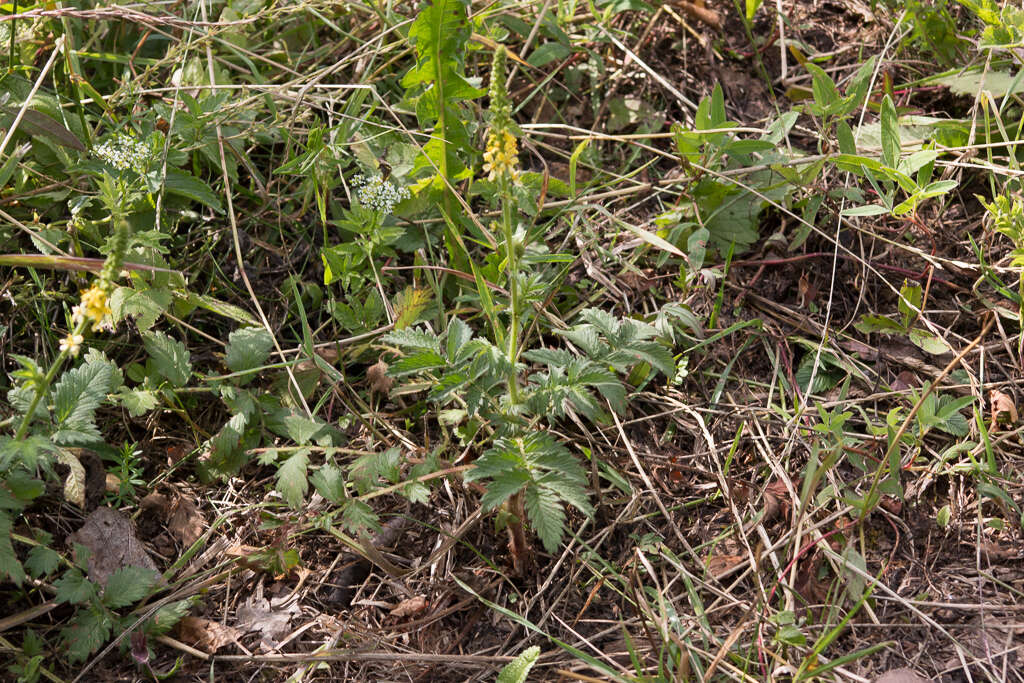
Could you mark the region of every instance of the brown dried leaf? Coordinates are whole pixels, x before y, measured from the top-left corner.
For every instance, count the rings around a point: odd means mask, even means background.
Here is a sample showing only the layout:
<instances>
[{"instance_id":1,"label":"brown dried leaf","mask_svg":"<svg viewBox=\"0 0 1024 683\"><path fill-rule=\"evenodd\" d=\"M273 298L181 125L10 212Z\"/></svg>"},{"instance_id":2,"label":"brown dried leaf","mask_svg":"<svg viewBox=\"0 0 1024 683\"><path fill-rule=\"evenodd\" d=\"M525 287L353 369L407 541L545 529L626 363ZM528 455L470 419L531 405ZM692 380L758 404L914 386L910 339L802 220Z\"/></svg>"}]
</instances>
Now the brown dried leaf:
<instances>
[{"instance_id":1,"label":"brown dried leaf","mask_svg":"<svg viewBox=\"0 0 1024 683\"><path fill-rule=\"evenodd\" d=\"M69 536L69 542L84 545L90 552L88 563L90 579L104 586L111 574L127 566L135 566L157 571L157 566L144 549L138 538L132 520L117 510L102 506L90 514L79 530Z\"/></svg>"},{"instance_id":2,"label":"brown dried leaf","mask_svg":"<svg viewBox=\"0 0 1024 683\"><path fill-rule=\"evenodd\" d=\"M904 391L908 389L920 386L920 382L917 376L909 370L902 370L889 386L894 391Z\"/></svg>"},{"instance_id":3,"label":"brown dried leaf","mask_svg":"<svg viewBox=\"0 0 1024 683\"><path fill-rule=\"evenodd\" d=\"M378 360L378 362L368 368L366 374L371 393L380 393L386 395L389 393L394 381L387 373L389 365L382 360Z\"/></svg>"},{"instance_id":4,"label":"brown dried leaf","mask_svg":"<svg viewBox=\"0 0 1024 683\"><path fill-rule=\"evenodd\" d=\"M191 500L178 496L171 507L170 516L168 526L173 535L186 547L190 546L198 540L202 535L204 527L204 520L196 506Z\"/></svg>"},{"instance_id":5,"label":"brown dried leaf","mask_svg":"<svg viewBox=\"0 0 1024 683\"><path fill-rule=\"evenodd\" d=\"M991 409L991 422L993 426L999 424L1016 424L1018 420L1018 413L1012 398L1003 392L994 389L990 391L989 398Z\"/></svg>"},{"instance_id":6,"label":"brown dried leaf","mask_svg":"<svg viewBox=\"0 0 1024 683\"><path fill-rule=\"evenodd\" d=\"M177 630L178 636L181 641L199 648L209 654L213 654L226 645L237 641L243 633L234 627L221 624L215 621L199 617L186 616L177 623Z\"/></svg>"},{"instance_id":7,"label":"brown dried leaf","mask_svg":"<svg viewBox=\"0 0 1024 683\"><path fill-rule=\"evenodd\" d=\"M875 679L873 683L929 683L928 679L921 676L909 668L901 668L888 671Z\"/></svg>"},{"instance_id":8,"label":"brown dried leaf","mask_svg":"<svg viewBox=\"0 0 1024 683\"><path fill-rule=\"evenodd\" d=\"M763 520L766 522L774 519L783 513L788 517L790 509L789 500L789 491L782 479L777 478L765 488L764 499L765 512Z\"/></svg>"},{"instance_id":9,"label":"brown dried leaf","mask_svg":"<svg viewBox=\"0 0 1024 683\"><path fill-rule=\"evenodd\" d=\"M402 601L390 611L391 615L397 618L404 618L418 614L426 609L429 604L425 596L420 595Z\"/></svg>"},{"instance_id":10,"label":"brown dried leaf","mask_svg":"<svg viewBox=\"0 0 1024 683\"><path fill-rule=\"evenodd\" d=\"M706 562L709 573L716 579L721 577L744 561L745 557L742 555L720 554L722 555L711 555Z\"/></svg>"}]
</instances>

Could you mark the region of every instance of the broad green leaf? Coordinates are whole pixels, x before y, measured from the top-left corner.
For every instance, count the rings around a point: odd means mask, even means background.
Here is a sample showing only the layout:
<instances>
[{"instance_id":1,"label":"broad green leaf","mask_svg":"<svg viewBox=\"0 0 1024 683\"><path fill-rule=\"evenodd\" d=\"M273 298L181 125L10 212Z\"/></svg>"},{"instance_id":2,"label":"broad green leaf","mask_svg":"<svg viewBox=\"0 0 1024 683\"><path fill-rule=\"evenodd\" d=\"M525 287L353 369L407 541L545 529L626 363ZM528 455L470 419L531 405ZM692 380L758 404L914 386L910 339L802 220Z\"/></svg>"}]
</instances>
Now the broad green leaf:
<instances>
[{"instance_id":1,"label":"broad green leaf","mask_svg":"<svg viewBox=\"0 0 1024 683\"><path fill-rule=\"evenodd\" d=\"M241 372L253 369L264 364L268 357L273 346L273 340L269 332L264 327L247 327L236 330L229 335L225 358L225 363L232 372Z\"/></svg>"},{"instance_id":2,"label":"broad green leaf","mask_svg":"<svg viewBox=\"0 0 1024 683\"><path fill-rule=\"evenodd\" d=\"M571 48L558 42L552 41L538 46L530 55L526 61L533 67L540 68L554 61L563 60L570 56L573 52Z\"/></svg>"},{"instance_id":3,"label":"broad green leaf","mask_svg":"<svg viewBox=\"0 0 1024 683\"><path fill-rule=\"evenodd\" d=\"M119 401L132 417L139 417L146 414L158 406L158 399L155 393L149 390L124 388L112 397Z\"/></svg>"},{"instance_id":4,"label":"broad green leaf","mask_svg":"<svg viewBox=\"0 0 1024 683\"><path fill-rule=\"evenodd\" d=\"M899 160L901 147L898 117L891 97L887 94L883 99L881 106L881 128L882 164L891 168L895 168Z\"/></svg>"},{"instance_id":5,"label":"broad green leaf","mask_svg":"<svg viewBox=\"0 0 1024 683\"><path fill-rule=\"evenodd\" d=\"M81 443L90 439L99 437L99 431L95 424L95 411L104 400L111 389L113 374L110 364L103 362L94 362L81 365L65 372L53 390L54 418L57 424L57 431L53 436L55 442L68 444Z\"/></svg>"},{"instance_id":6,"label":"broad green leaf","mask_svg":"<svg viewBox=\"0 0 1024 683\"><path fill-rule=\"evenodd\" d=\"M326 429L327 425L323 421L316 418L309 418L304 415L296 414L291 414L284 418L284 423L287 435L292 440L299 445L304 445L308 444L320 433Z\"/></svg>"},{"instance_id":7,"label":"broad green leaf","mask_svg":"<svg viewBox=\"0 0 1024 683\"><path fill-rule=\"evenodd\" d=\"M192 373L189 351L185 345L161 332L146 332L142 334L143 344L157 372L176 387L182 387L186 385Z\"/></svg>"},{"instance_id":8,"label":"broad green leaf","mask_svg":"<svg viewBox=\"0 0 1024 683\"><path fill-rule=\"evenodd\" d=\"M370 530L379 530L380 526L378 517L371 507L366 503L357 499L350 499L345 505L342 511L342 523L344 527L352 533L357 534Z\"/></svg>"},{"instance_id":9,"label":"broad green leaf","mask_svg":"<svg viewBox=\"0 0 1024 683\"><path fill-rule=\"evenodd\" d=\"M163 178L163 187L167 192L190 199L205 205L218 213L224 213L219 198L205 182L185 172L172 168L168 168L166 178ZM155 192L160 186L161 177L159 169L147 174L147 180L151 190Z\"/></svg>"},{"instance_id":10,"label":"broad green leaf","mask_svg":"<svg viewBox=\"0 0 1024 683\"><path fill-rule=\"evenodd\" d=\"M925 329L919 328L914 328L909 331L909 338L911 342L929 354L940 355L953 352L946 340Z\"/></svg>"},{"instance_id":11,"label":"broad green leaf","mask_svg":"<svg viewBox=\"0 0 1024 683\"><path fill-rule=\"evenodd\" d=\"M921 308L923 301L923 292L920 285L912 285L906 280L900 290L900 295L898 301L898 309L901 316L903 327L906 328L910 323L914 319L921 313Z\"/></svg>"}]
</instances>

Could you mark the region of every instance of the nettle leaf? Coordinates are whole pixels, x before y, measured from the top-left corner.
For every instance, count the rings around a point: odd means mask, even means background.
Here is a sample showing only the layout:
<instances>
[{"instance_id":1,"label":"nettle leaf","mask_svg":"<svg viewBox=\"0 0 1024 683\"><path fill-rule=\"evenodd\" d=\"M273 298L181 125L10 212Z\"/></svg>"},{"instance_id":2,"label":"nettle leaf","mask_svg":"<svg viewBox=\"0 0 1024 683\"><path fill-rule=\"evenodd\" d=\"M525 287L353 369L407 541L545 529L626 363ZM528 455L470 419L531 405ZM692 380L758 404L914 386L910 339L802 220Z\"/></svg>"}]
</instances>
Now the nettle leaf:
<instances>
[{"instance_id":1,"label":"nettle leaf","mask_svg":"<svg viewBox=\"0 0 1024 683\"><path fill-rule=\"evenodd\" d=\"M53 436L54 442L68 444L83 443L99 438L100 434L95 424L95 411L105 399L110 390L114 374L109 364L104 362L82 364L65 372L53 390L54 414L57 430Z\"/></svg>"},{"instance_id":2,"label":"nettle leaf","mask_svg":"<svg viewBox=\"0 0 1024 683\"><path fill-rule=\"evenodd\" d=\"M176 387L184 387L193 373L190 359L190 353L185 345L161 332L143 332L143 343L156 371Z\"/></svg>"},{"instance_id":3,"label":"nettle leaf","mask_svg":"<svg viewBox=\"0 0 1024 683\"><path fill-rule=\"evenodd\" d=\"M113 319L117 321L124 320L128 315L135 316L136 325L140 331L148 331L172 303L173 296L169 289L161 288L150 288L138 289L130 287L116 287L110 298L110 305Z\"/></svg>"},{"instance_id":4,"label":"nettle leaf","mask_svg":"<svg viewBox=\"0 0 1024 683\"><path fill-rule=\"evenodd\" d=\"M314 472L310 477L310 481L318 492L327 500L337 505L346 500L345 487L346 483L343 470L333 463L327 463Z\"/></svg>"},{"instance_id":5,"label":"nettle leaf","mask_svg":"<svg viewBox=\"0 0 1024 683\"><path fill-rule=\"evenodd\" d=\"M154 570L135 566L127 566L118 570L109 576L104 590L102 600L105 605L113 609L131 605L146 597L159 578L159 573Z\"/></svg>"},{"instance_id":6,"label":"nettle leaf","mask_svg":"<svg viewBox=\"0 0 1024 683\"><path fill-rule=\"evenodd\" d=\"M72 664L84 660L101 646L111 637L112 622L107 612L98 606L93 606L88 609L77 612L68 628L62 629L62 639L67 647L69 660Z\"/></svg>"},{"instance_id":7,"label":"nettle leaf","mask_svg":"<svg viewBox=\"0 0 1024 683\"><path fill-rule=\"evenodd\" d=\"M316 418L309 418L303 415L295 414L291 414L284 418L284 424L288 437L294 441L297 445L304 445L308 444L318 435L326 430L328 426L325 422Z\"/></svg>"},{"instance_id":8,"label":"nettle leaf","mask_svg":"<svg viewBox=\"0 0 1024 683\"><path fill-rule=\"evenodd\" d=\"M556 492L539 486L529 486L524 496L524 505L528 519L540 538L547 552L554 553L557 549L563 534L565 523L565 515L563 507Z\"/></svg>"},{"instance_id":9,"label":"nettle leaf","mask_svg":"<svg viewBox=\"0 0 1024 683\"><path fill-rule=\"evenodd\" d=\"M352 499L344 507L342 513L342 526L354 534L359 534L368 530L379 531L381 527L380 526L378 517L371 507L365 502L356 499Z\"/></svg>"},{"instance_id":10,"label":"nettle leaf","mask_svg":"<svg viewBox=\"0 0 1024 683\"><path fill-rule=\"evenodd\" d=\"M30 549L24 565L29 574L34 578L42 578L52 573L59 565L61 555L46 545L37 545Z\"/></svg>"},{"instance_id":11,"label":"nettle leaf","mask_svg":"<svg viewBox=\"0 0 1024 683\"><path fill-rule=\"evenodd\" d=\"M59 603L81 604L89 601L97 594L97 586L86 578L79 569L73 567L54 583L56 590L55 600Z\"/></svg>"},{"instance_id":12,"label":"nettle leaf","mask_svg":"<svg viewBox=\"0 0 1024 683\"><path fill-rule=\"evenodd\" d=\"M307 472L309 460L309 453L308 449L302 449L293 454L280 465L277 472L277 489L291 508L298 509L302 504L308 490Z\"/></svg>"},{"instance_id":13,"label":"nettle leaf","mask_svg":"<svg viewBox=\"0 0 1024 683\"><path fill-rule=\"evenodd\" d=\"M523 352L523 357L533 362L542 364L553 367L565 367L575 358L569 351L561 349L534 349Z\"/></svg>"},{"instance_id":14,"label":"nettle leaf","mask_svg":"<svg viewBox=\"0 0 1024 683\"><path fill-rule=\"evenodd\" d=\"M265 328L248 327L236 330L230 334L226 350L225 363L232 372L241 372L251 370L264 364L268 357L273 346L273 340L270 334ZM246 382L252 377L243 378Z\"/></svg>"},{"instance_id":15,"label":"nettle leaf","mask_svg":"<svg viewBox=\"0 0 1024 683\"><path fill-rule=\"evenodd\" d=\"M369 492L377 487L382 477L391 483L396 483L400 475L399 467L401 458L400 450L396 447L388 449L382 453L373 453L361 456L349 467L349 477L361 495Z\"/></svg>"}]
</instances>

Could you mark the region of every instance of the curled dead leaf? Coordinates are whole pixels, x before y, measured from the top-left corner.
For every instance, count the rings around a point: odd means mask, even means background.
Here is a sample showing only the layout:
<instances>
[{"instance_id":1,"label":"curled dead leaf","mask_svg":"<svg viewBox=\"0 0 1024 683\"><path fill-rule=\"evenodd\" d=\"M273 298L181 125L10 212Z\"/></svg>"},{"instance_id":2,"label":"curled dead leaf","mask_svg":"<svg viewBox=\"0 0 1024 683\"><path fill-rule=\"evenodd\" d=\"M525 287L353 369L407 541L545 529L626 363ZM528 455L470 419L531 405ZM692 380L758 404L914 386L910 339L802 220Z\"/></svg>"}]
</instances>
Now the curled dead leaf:
<instances>
[{"instance_id":1,"label":"curled dead leaf","mask_svg":"<svg viewBox=\"0 0 1024 683\"><path fill-rule=\"evenodd\" d=\"M190 500L179 495L171 506L168 527L172 534L185 546L190 546L202 536L205 522L196 505Z\"/></svg>"},{"instance_id":2,"label":"curled dead leaf","mask_svg":"<svg viewBox=\"0 0 1024 683\"><path fill-rule=\"evenodd\" d=\"M426 609L429 604L425 596L420 595L409 598L402 601L390 611L391 615L397 618L406 618L418 614Z\"/></svg>"},{"instance_id":3,"label":"curled dead leaf","mask_svg":"<svg viewBox=\"0 0 1024 683\"><path fill-rule=\"evenodd\" d=\"M1014 425L1018 420L1018 413L1012 398L1003 392L994 389L990 391L989 398L991 410L991 422L993 426L1000 424L1007 424Z\"/></svg>"},{"instance_id":4,"label":"curled dead leaf","mask_svg":"<svg viewBox=\"0 0 1024 683\"><path fill-rule=\"evenodd\" d=\"M788 516L790 508L789 505L789 492L783 480L777 478L765 488L764 497L764 503L765 511L763 521L767 522L776 518L781 514Z\"/></svg>"},{"instance_id":5,"label":"curled dead leaf","mask_svg":"<svg viewBox=\"0 0 1024 683\"><path fill-rule=\"evenodd\" d=\"M213 654L226 645L237 641L243 633L237 629L202 617L185 616L177 623L177 631L178 637L181 641L199 648L209 654Z\"/></svg>"},{"instance_id":6,"label":"curled dead leaf","mask_svg":"<svg viewBox=\"0 0 1024 683\"><path fill-rule=\"evenodd\" d=\"M366 375L369 386L372 393L378 393L386 395L389 393L394 381L388 374L388 364L382 360L378 360L378 362L368 368Z\"/></svg>"}]
</instances>

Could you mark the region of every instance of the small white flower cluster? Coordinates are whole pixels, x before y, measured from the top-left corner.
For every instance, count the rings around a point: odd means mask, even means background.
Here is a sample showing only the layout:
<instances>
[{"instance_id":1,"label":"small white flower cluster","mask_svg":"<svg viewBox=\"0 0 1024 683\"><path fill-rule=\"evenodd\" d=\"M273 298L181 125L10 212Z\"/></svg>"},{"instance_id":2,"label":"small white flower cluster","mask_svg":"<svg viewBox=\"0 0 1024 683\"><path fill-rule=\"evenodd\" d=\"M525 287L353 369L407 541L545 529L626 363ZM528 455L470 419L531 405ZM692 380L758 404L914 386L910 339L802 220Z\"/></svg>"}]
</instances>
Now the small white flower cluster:
<instances>
[{"instance_id":1,"label":"small white flower cluster","mask_svg":"<svg viewBox=\"0 0 1024 683\"><path fill-rule=\"evenodd\" d=\"M141 174L146 171L150 158L149 148L145 143L124 134L118 134L94 149L94 153L97 157L122 171L131 169Z\"/></svg>"},{"instance_id":2,"label":"small white flower cluster","mask_svg":"<svg viewBox=\"0 0 1024 683\"><path fill-rule=\"evenodd\" d=\"M383 215L389 215L396 204L410 197L410 193L407 187L397 186L380 175L376 175L369 177L359 174L352 178L352 185L357 188L357 198L361 205L379 212Z\"/></svg>"}]
</instances>

